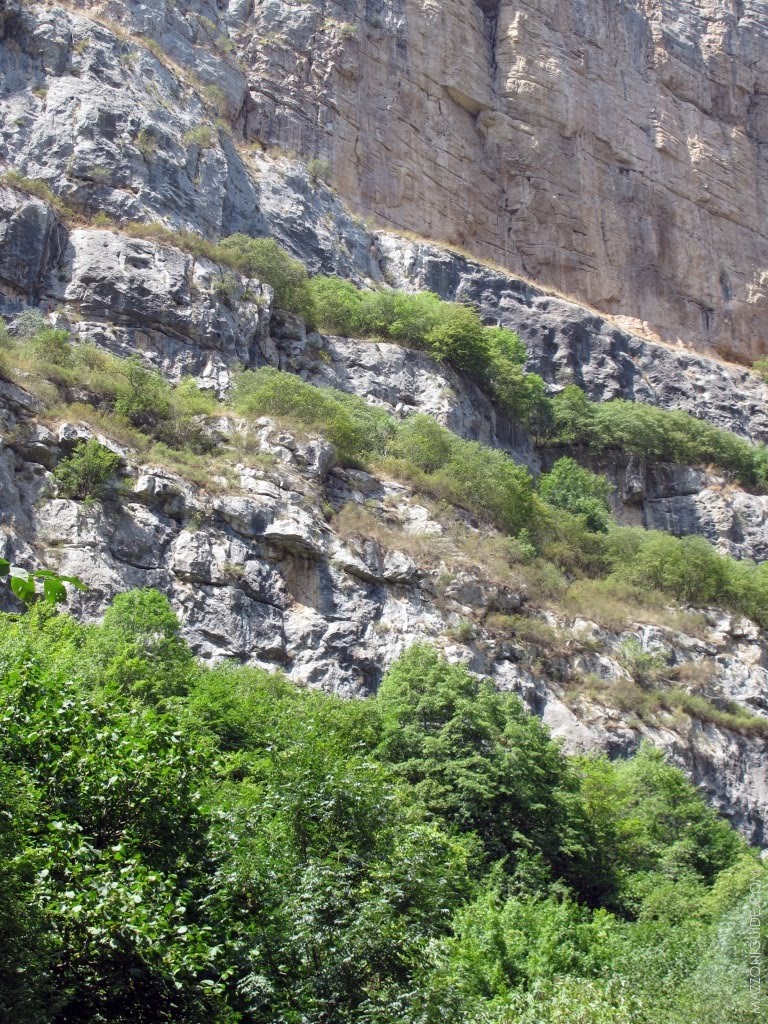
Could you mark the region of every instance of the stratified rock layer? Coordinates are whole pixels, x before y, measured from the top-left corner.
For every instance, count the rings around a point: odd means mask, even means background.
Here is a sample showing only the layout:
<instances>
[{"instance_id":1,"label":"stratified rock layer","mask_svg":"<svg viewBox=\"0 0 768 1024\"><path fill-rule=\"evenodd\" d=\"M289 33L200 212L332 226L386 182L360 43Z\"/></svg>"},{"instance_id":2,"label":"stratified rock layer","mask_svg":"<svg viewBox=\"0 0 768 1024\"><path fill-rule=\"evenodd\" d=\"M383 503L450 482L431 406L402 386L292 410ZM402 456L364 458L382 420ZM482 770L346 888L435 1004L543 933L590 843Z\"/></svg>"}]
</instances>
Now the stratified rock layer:
<instances>
[{"instance_id":1,"label":"stratified rock layer","mask_svg":"<svg viewBox=\"0 0 768 1024\"><path fill-rule=\"evenodd\" d=\"M237 29L237 51L248 85L242 114L245 135L330 161L337 188L361 209L392 225L463 246L664 337L749 358L765 350L768 322L768 256L764 194L768 172L768 4L763 0L671 0L584 0L578 3L445 0L342 0L326 3L242 2L224 22Z\"/></svg>"},{"instance_id":2,"label":"stratified rock layer","mask_svg":"<svg viewBox=\"0 0 768 1024\"><path fill-rule=\"evenodd\" d=\"M168 244L130 235L109 224L151 220L214 237L231 233L272 234L311 269L476 302L486 320L518 329L551 390L575 380L597 401L619 397L691 412L751 439L768 439L765 384L745 370L639 338L602 315L451 251L366 228L320 180L327 172L242 143L258 137L331 162L342 195L391 223L454 239L617 313L632 315L694 345L752 352L762 329L760 169L755 142L764 134L760 64L765 4L599 3L548 4L375 2L304 3L234 1L221 10L210 2L80 3L80 11L0 0L0 161L32 182L0 187L0 312L7 321L34 310L75 337L123 355L136 352L175 380L185 373L225 394L234 365L271 365L359 395L399 416L426 411L462 436L500 447L536 471L557 453L542 452L472 384L425 354L361 340L322 337L272 309L272 288ZM670 682L765 717L768 712L766 636L754 625L711 609L697 617L676 609L632 610L617 624L612 610L542 611L522 572L493 553L500 539L462 512L450 521L405 485L337 466L327 441L295 436L268 419L245 425L223 416L205 424L217 442L243 430L251 456L227 471L213 459L204 488L97 433L121 458L119 478L104 500L86 504L58 497L51 471L97 427L47 411L22 371L0 381L0 556L80 574L92 588L70 606L85 618L98 618L117 591L154 585L170 597L196 654L281 668L298 682L351 695L367 694L408 644L425 639L520 695L572 749L601 749L622 757L647 738L667 751L751 840L764 844L768 804L766 745L759 725L658 704L655 714L635 719L621 701L628 638L665 658ZM614 480L616 512L621 521L703 535L736 556L767 557L768 500L704 471L617 457L596 467ZM63 221L45 200L46 188L75 212Z\"/></svg>"}]
</instances>

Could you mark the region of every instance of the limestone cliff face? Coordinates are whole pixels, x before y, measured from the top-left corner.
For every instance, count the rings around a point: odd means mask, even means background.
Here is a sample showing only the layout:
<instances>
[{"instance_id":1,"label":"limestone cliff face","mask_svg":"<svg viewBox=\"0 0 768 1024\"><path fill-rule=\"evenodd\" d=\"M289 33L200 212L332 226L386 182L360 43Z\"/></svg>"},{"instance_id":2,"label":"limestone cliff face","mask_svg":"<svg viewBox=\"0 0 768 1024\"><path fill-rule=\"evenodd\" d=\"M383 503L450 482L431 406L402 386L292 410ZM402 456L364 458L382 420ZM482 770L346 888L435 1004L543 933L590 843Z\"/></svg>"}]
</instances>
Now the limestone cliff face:
<instances>
[{"instance_id":1,"label":"limestone cliff face","mask_svg":"<svg viewBox=\"0 0 768 1024\"><path fill-rule=\"evenodd\" d=\"M150 39L203 90L235 128L235 137L329 162L334 185L352 208L391 226L458 245L590 304L634 329L694 348L749 360L765 351L768 334L768 226L763 195L768 181L768 3L762 0L581 0L577 2L482 0L240 0L169 3L75 0L71 6ZM40 144L50 126L42 154L25 153L33 173L55 173L55 163L69 160L69 175L88 178L90 160L109 168L111 156L94 144L127 127L136 138L153 96L114 110L110 125L81 84L69 82L67 97L52 89L43 102L34 132ZM188 224L208 230L264 227L264 218L248 213L247 193L253 191L225 146L225 154L199 153L195 167L175 168L163 215L178 205ZM140 90L167 91L167 76L147 54L135 68L122 52L111 66L95 67L83 49L69 54L63 17L35 4L40 19L26 48L31 63L56 76L100 72L125 101L127 84L139 72ZM163 129L177 110L153 111L159 165L173 161ZM121 184L134 186L133 198L120 204L136 211L145 195L135 189L136 159L120 169ZM73 118L79 137L70 156L61 116ZM201 196L197 204L187 188L185 169ZM12 117L5 130L25 133ZM99 43L107 36L98 26L92 38ZM17 0L4 0L4 8L18 10ZM227 181L224 191L212 188L216 179Z\"/></svg>"},{"instance_id":2,"label":"limestone cliff face","mask_svg":"<svg viewBox=\"0 0 768 1024\"><path fill-rule=\"evenodd\" d=\"M241 60L249 85L242 118L245 135L330 161L337 188L360 209L392 225L463 246L667 339L748 359L765 350L768 322L768 254L764 192L768 178L768 5L762 0L629 0L530 0L514 3L503 0L356 0L298 4L273 0L239 0Z\"/></svg>"},{"instance_id":3,"label":"limestone cliff face","mask_svg":"<svg viewBox=\"0 0 768 1024\"><path fill-rule=\"evenodd\" d=\"M553 391L572 380L598 401L617 397L691 412L747 438L768 440L768 386L744 369L639 337L593 311L452 251L367 227L349 213L344 200L408 229L451 238L590 299L606 310L636 316L704 348L718 343L744 355L760 333L760 134L763 5L646 4L576 0L568 4L426 3L161 0L53 5L0 0L0 169L18 174L0 186L0 314L7 323L33 310L74 337L123 356L136 353L175 381L187 374L224 395L234 366L270 365L355 394L400 416L427 411L459 435L504 449L537 472L548 457L474 385L424 353L361 340L322 337L273 309L273 289L170 245L127 235L116 224L150 220L213 237L238 232L273 235L312 270L473 302L486 320L520 331L535 369ZM214 440L224 445L231 430L249 430L243 463L198 485L100 432L99 423L51 411L22 371L0 380L0 557L80 574L91 589L71 603L76 614L97 619L117 591L152 585L169 595L196 654L280 668L299 683L354 695L370 693L394 658L421 639L520 695L572 749L603 749L624 756L644 738L664 748L755 843L766 843L768 768L765 737L662 706L646 718L629 715L613 692L630 682L622 650L630 637L665 657L671 678L695 693L768 716L768 639L755 625L710 608L697 617L638 609L625 617L547 605L522 570L494 556L496 538L462 512L448 518L406 485L336 465L328 442L292 434L275 423L206 422ZM618 457L596 467L616 482L615 510L621 521L707 537L723 551L760 560L768 557L768 500L707 471ZM79 441L94 434L120 454L120 470L105 500L86 504L58 496L52 471ZM259 138L332 163L336 194L295 162L246 142Z\"/></svg>"}]
</instances>

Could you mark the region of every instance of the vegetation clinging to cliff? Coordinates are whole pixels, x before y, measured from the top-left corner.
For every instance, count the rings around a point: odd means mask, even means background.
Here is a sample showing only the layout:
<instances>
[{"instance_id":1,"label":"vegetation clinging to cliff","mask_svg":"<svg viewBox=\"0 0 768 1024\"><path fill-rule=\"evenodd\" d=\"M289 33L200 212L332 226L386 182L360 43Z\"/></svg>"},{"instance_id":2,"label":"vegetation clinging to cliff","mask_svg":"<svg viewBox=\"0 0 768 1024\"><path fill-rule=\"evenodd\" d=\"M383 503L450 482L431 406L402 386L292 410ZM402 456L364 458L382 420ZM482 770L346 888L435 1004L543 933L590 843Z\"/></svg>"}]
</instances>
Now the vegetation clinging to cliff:
<instances>
[{"instance_id":1,"label":"vegetation clinging to cliff","mask_svg":"<svg viewBox=\"0 0 768 1024\"><path fill-rule=\"evenodd\" d=\"M400 422L356 397L330 388L315 388L294 375L264 368L239 374L232 398L235 410L252 418L269 414L306 429L317 430L335 444L340 461L353 465L374 465L411 483L424 493L459 506L514 536L521 534L538 554L572 577L611 578L670 594L678 601L699 606L715 604L741 612L768 626L768 567L719 555L706 540L694 537L678 539L662 533L617 528L606 514L606 481L569 460L561 461L540 479L536 494L529 473L498 450L460 439L427 416L417 415ZM205 456L213 443L204 428L205 416L228 411L188 379L175 386L136 359L121 360L90 345L71 345L65 332L40 330L30 325L31 336L17 341L0 333L0 371L14 376L13 366L23 366L23 382L55 409L73 391L88 391L97 410L95 423L205 485L211 485L211 468ZM555 421L566 437L577 437L582 417L602 413L611 403L595 407L576 389L565 389ZM245 454L234 446L228 463L226 447L217 461L218 475L228 472ZM80 404L71 409L78 417L94 415L94 410ZM643 407L644 422L654 423L657 410ZM710 433L739 441L701 423L705 439ZM630 403L613 403L626 412L633 408Z\"/></svg>"},{"instance_id":2,"label":"vegetation clinging to cliff","mask_svg":"<svg viewBox=\"0 0 768 1024\"><path fill-rule=\"evenodd\" d=\"M455 503L512 535L524 534L541 556L574 576L617 579L641 588L660 590L682 603L698 606L719 605L740 611L764 626L768 625L768 565L722 556L702 537L677 538L663 532L619 527L610 521L605 504L609 488L604 480L565 458L540 478L536 494L529 473L499 450L458 438L427 416L416 415L398 423L361 399L327 388L317 388L291 375L268 368L242 373L235 389L235 407L252 415L275 415L290 423L318 430L330 439L342 439L341 457L357 463L378 465L430 495Z\"/></svg>"}]
</instances>

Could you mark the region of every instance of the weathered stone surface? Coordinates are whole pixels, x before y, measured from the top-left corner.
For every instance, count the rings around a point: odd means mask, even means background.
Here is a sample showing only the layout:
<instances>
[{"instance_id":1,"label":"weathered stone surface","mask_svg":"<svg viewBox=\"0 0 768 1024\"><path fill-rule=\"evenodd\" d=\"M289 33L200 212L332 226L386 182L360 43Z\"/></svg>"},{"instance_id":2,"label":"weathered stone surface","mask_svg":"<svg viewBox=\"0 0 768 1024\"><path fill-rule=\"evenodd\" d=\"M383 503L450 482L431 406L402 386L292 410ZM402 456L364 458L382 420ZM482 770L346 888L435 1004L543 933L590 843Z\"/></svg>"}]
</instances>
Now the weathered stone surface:
<instances>
[{"instance_id":1,"label":"weathered stone surface","mask_svg":"<svg viewBox=\"0 0 768 1024\"><path fill-rule=\"evenodd\" d=\"M545 293L540 289L453 252L432 245L407 241L393 234L378 235L385 277L398 287L433 290L444 298L474 302L487 320L517 330L531 353L527 367L555 387L571 382L583 387L595 402L619 398L685 411L751 439L768 440L768 387L757 375L737 366L691 352L648 341L630 333L591 310Z\"/></svg>"},{"instance_id":2,"label":"weathered stone surface","mask_svg":"<svg viewBox=\"0 0 768 1024\"><path fill-rule=\"evenodd\" d=\"M49 206L41 200L20 193L14 189L0 186L0 287L9 305L19 299L35 299L39 297L41 282L45 279L49 266L57 257L64 234Z\"/></svg>"},{"instance_id":3,"label":"weathered stone surface","mask_svg":"<svg viewBox=\"0 0 768 1024\"><path fill-rule=\"evenodd\" d=\"M208 378L218 355L218 365L251 362L267 330L273 289L235 274L206 260L197 260L176 248L103 230L77 230L70 233L66 249L48 283L47 297L74 305L82 318L74 327L78 336L124 355L141 350L175 377L184 370Z\"/></svg>"},{"instance_id":4,"label":"weathered stone surface","mask_svg":"<svg viewBox=\"0 0 768 1024\"><path fill-rule=\"evenodd\" d=\"M324 8L282 2L219 8L211 2L130 5L114 0L102 6L102 25L64 10L25 10L9 22L13 44L1 48L0 70L13 89L3 100L2 152L25 175L44 178L56 192L87 208L129 218L162 217L209 234L270 231L317 267L377 277L375 240L302 171L244 152L212 128L211 146L191 141L190 130L225 112L247 138L331 161L334 184L359 209L391 224L468 247L540 282L573 294L630 325L642 324L667 339L752 358L763 349L768 309L763 183L768 10L763 0L748 0L736 11L717 0L698 5L619 4L590 0L576 10L544 0L494 5L490 14L479 5L403 0L394 6L337 0ZM144 47L141 35L154 39L158 55ZM82 11L91 17L100 9L89 2Z\"/></svg>"},{"instance_id":5,"label":"weathered stone surface","mask_svg":"<svg viewBox=\"0 0 768 1024\"><path fill-rule=\"evenodd\" d=\"M765 177L768 9L763 1L658 4L647 0L626 4L590 0L575 6L543 0L474 4L401 0L395 5L339 0L322 7L275 1L218 13L213 4L201 5L220 31L230 33L248 87L240 119L246 136L331 161L335 183L358 207L394 225L464 246L670 338L687 338L691 344L754 356L763 347L767 312L765 218L761 194ZM114 1L112 15L153 36L221 87L228 108L237 104L223 56L199 54L200 31L185 4L133 6Z\"/></svg>"}]
</instances>

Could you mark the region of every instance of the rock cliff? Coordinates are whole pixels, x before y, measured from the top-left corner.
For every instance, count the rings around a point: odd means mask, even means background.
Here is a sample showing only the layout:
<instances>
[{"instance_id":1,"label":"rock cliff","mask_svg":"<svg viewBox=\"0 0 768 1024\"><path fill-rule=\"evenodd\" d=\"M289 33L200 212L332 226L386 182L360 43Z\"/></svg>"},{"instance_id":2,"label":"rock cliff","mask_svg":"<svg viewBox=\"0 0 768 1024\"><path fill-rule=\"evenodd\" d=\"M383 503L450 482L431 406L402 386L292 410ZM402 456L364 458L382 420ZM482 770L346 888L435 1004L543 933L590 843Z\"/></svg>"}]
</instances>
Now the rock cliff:
<instances>
[{"instance_id":1,"label":"rock cliff","mask_svg":"<svg viewBox=\"0 0 768 1024\"><path fill-rule=\"evenodd\" d=\"M586 0L573 5L541 0L513 4L502 0L334 0L323 4L244 0L223 4L112 3L94 6L149 36L220 91L222 107L235 116L243 137L329 162L336 187L357 207L387 224L467 247L539 282L560 289L653 334L700 348L752 359L763 350L768 315L766 229L763 195L766 179L768 6L761 0L658 3L654 0Z\"/></svg>"},{"instance_id":2,"label":"rock cliff","mask_svg":"<svg viewBox=\"0 0 768 1024\"><path fill-rule=\"evenodd\" d=\"M154 221L214 238L235 232L272 235L314 270L473 302L487 321L517 329L552 393L575 381L595 400L621 398L693 413L750 440L768 440L767 388L758 377L705 351L755 355L765 326L761 144L766 4L549 3L270 2L29 5L0 0L0 156L12 174L0 188L0 312L9 323L32 309L82 341L122 356L137 353L175 382L187 374L225 396L234 366L273 366L362 397L400 417L426 411L461 436L503 449L537 473L551 459L475 385L425 353L359 339L322 336L274 308L272 288L165 241L130 236L127 223ZM678 690L768 718L768 655L765 636L754 624L714 609L568 607L548 599L531 573L499 553L504 541L465 513L426 501L411 485L336 465L331 445L264 419L248 426L229 419L205 424L216 444L242 430L250 454L229 473L213 462L202 484L101 431L97 422L58 413L36 398L34 382L18 374L0 382L0 556L79 574L91 588L72 608L95 619L118 590L151 585L170 595L197 654L280 668L298 682L356 696L372 692L389 663L414 641L425 638L516 692L572 748L627 754L645 738L663 747L755 843L765 843L768 779L764 732L634 688L628 658L635 640ZM623 457L593 464L615 482L614 507L620 522L704 536L730 554L764 560L768 552L768 497L746 491L714 471ZM90 435L118 452L121 468L106 499L87 504L58 496L51 470ZM447 238L539 281L539 285L451 249L406 238L355 218L350 208L426 235ZM674 349L630 330L639 322L702 353ZM331 165L309 167L265 145L280 146ZM547 292L547 283L578 295L607 314Z\"/></svg>"}]
</instances>

